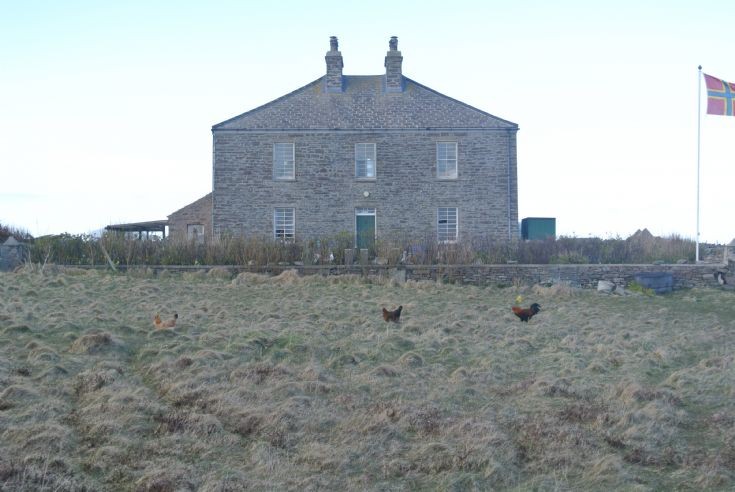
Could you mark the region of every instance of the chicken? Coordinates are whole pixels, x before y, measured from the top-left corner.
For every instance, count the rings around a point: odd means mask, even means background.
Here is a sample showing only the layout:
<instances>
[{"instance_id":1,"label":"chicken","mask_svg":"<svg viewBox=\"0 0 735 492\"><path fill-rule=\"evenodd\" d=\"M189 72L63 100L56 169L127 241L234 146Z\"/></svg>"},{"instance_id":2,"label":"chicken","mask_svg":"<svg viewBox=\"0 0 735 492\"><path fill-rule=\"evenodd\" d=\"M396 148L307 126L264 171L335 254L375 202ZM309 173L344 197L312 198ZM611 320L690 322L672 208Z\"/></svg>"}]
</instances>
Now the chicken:
<instances>
[{"instance_id":1,"label":"chicken","mask_svg":"<svg viewBox=\"0 0 735 492\"><path fill-rule=\"evenodd\" d=\"M717 281L719 285L727 285L728 283L725 276L725 273L722 271L719 270L714 273L715 278Z\"/></svg>"},{"instance_id":2,"label":"chicken","mask_svg":"<svg viewBox=\"0 0 735 492\"><path fill-rule=\"evenodd\" d=\"M513 313L520 318L521 321L528 322L529 319L540 311L540 306L538 303L534 303L528 308L522 308L518 306L513 306L512 309Z\"/></svg>"},{"instance_id":3,"label":"chicken","mask_svg":"<svg viewBox=\"0 0 735 492\"><path fill-rule=\"evenodd\" d=\"M157 329L171 328L175 327L178 318L178 314L174 313L173 319L162 321L159 314L154 315L154 327Z\"/></svg>"},{"instance_id":4,"label":"chicken","mask_svg":"<svg viewBox=\"0 0 735 492\"><path fill-rule=\"evenodd\" d=\"M389 321L398 322L402 311L402 305L397 309L393 311L389 311L383 307L382 312L384 321L388 322Z\"/></svg>"}]
</instances>

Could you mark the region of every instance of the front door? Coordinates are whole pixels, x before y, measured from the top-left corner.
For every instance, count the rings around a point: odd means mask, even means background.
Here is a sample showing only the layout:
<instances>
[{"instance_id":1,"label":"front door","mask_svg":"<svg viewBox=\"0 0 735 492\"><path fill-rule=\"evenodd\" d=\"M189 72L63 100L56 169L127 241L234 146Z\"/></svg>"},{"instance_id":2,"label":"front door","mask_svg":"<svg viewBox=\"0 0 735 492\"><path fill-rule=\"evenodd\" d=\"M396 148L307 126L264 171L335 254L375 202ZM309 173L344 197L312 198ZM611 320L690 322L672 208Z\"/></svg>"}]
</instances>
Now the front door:
<instances>
[{"instance_id":1,"label":"front door","mask_svg":"<svg viewBox=\"0 0 735 492\"><path fill-rule=\"evenodd\" d=\"M363 249L373 250L375 242L375 236L376 214L374 208L357 208L356 213L355 227L356 233L356 248Z\"/></svg>"}]
</instances>

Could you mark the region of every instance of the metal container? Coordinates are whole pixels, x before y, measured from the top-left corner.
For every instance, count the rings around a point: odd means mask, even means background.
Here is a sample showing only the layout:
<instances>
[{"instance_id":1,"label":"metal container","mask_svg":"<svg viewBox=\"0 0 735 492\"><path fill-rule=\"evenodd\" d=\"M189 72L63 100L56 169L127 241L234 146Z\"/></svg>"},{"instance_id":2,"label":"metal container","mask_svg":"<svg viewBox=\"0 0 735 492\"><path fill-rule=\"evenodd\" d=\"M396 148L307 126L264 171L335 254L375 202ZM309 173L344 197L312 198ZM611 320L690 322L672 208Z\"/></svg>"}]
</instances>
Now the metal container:
<instances>
[{"instance_id":1,"label":"metal container","mask_svg":"<svg viewBox=\"0 0 735 492\"><path fill-rule=\"evenodd\" d=\"M549 238L554 238L556 235L556 219L554 218L531 217L522 219L521 226L521 237L525 240L541 240Z\"/></svg>"},{"instance_id":2,"label":"metal container","mask_svg":"<svg viewBox=\"0 0 735 492\"><path fill-rule=\"evenodd\" d=\"M634 275L635 282L644 287L654 290L658 294L667 293L673 291L673 277L671 273L663 272L642 272Z\"/></svg>"}]
</instances>

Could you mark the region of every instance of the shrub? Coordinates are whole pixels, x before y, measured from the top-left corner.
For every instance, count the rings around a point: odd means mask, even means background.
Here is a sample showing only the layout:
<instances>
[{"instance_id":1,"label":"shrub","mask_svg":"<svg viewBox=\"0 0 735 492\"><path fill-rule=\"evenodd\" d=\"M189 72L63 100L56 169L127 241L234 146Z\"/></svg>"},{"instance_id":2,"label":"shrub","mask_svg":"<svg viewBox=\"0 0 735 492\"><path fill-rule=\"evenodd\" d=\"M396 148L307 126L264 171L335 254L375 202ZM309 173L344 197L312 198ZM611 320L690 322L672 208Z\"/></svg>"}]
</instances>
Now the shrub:
<instances>
[{"instance_id":1,"label":"shrub","mask_svg":"<svg viewBox=\"0 0 735 492\"><path fill-rule=\"evenodd\" d=\"M647 288L636 282L632 282L626 287L630 291L639 293L650 297L651 296L655 295L655 291L651 288Z\"/></svg>"},{"instance_id":2,"label":"shrub","mask_svg":"<svg viewBox=\"0 0 735 492\"><path fill-rule=\"evenodd\" d=\"M549 263L556 264L584 264L589 263L589 258L581 253L574 251L570 252L567 252L556 255L551 258Z\"/></svg>"},{"instance_id":3,"label":"shrub","mask_svg":"<svg viewBox=\"0 0 735 492\"><path fill-rule=\"evenodd\" d=\"M0 244L4 243L11 235L17 240L21 242L27 242L29 243L33 241L33 236L30 235L30 233L22 229L20 229L0 223Z\"/></svg>"},{"instance_id":4,"label":"shrub","mask_svg":"<svg viewBox=\"0 0 735 492\"><path fill-rule=\"evenodd\" d=\"M32 262L49 262L71 265L106 265L105 250L115 264L128 265L221 265L260 266L299 262L326 264L332 254L334 264L344 264L345 250L352 249L354 239L351 233L342 232L333 236L291 241L281 241L261 236L238 236L225 234L202 243L176 238L141 240L129 238L122 233L106 232L100 237L64 234L34 239L31 249ZM694 260L695 242L676 236L665 238L652 237L649 232L626 239L577 238L565 237L535 241L500 241L489 237L449 244L438 244L431 233L418 238L400 237L378 239L370 252L370 256L382 258L389 264L397 264L401 261L414 264L502 264L510 261L527 264L633 263L674 262L680 259Z\"/></svg>"}]
</instances>

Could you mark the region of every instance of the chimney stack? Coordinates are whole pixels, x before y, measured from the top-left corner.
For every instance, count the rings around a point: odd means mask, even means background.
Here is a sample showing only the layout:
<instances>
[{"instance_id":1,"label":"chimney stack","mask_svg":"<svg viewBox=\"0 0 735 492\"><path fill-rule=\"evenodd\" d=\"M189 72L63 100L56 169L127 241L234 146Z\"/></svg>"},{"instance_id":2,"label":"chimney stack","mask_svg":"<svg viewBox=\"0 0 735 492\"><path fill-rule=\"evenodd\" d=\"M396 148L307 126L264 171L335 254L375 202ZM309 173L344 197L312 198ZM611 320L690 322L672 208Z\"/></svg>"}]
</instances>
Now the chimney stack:
<instances>
[{"instance_id":1,"label":"chimney stack","mask_svg":"<svg viewBox=\"0 0 735 492\"><path fill-rule=\"evenodd\" d=\"M343 60L341 53L338 49L338 41L336 36L330 36L330 51L327 52L325 58L327 67L327 71L325 79L326 85L326 92L343 92L343 80L342 76Z\"/></svg>"},{"instance_id":2,"label":"chimney stack","mask_svg":"<svg viewBox=\"0 0 735 492\"><path fill-rule=\"evenodd\" d=\"M385 58L386 78L386 92L403 92L402 64L402 57L401 52L397 50L397 36L391 36L389 43L389 50Z\"/></svg>"}]
</instances>

